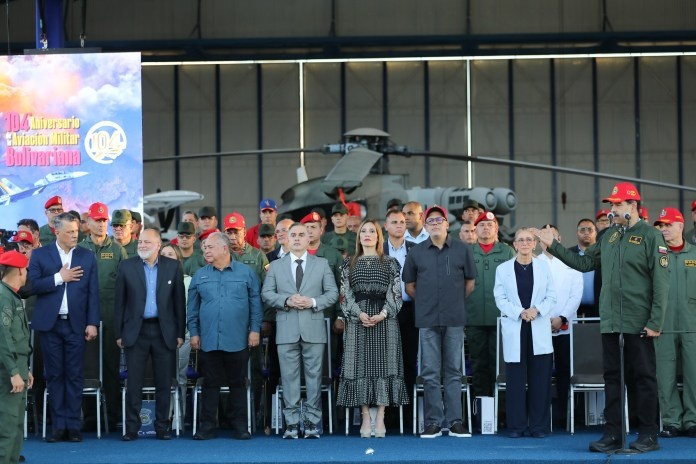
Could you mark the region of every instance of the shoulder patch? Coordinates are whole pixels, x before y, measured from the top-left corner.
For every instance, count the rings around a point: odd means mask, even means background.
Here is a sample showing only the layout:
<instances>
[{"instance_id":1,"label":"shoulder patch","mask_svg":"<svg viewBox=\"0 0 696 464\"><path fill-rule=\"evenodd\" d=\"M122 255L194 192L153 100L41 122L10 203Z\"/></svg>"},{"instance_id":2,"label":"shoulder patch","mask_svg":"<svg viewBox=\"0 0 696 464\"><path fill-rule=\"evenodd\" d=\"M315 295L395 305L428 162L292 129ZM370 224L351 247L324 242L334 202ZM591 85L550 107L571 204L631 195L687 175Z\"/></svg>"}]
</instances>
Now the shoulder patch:
<instances>
[{"instance_id":1,"label":"shoulder patch","mask_svg":"<svg viewBox=\"0 0 696 464\"><path fill-rule=\"evenodd\" d=\"M641 236L631 236L628 242L632 244L638 245L642 243L643 237Z\"/></svg>"},{"instance_id":2,"label":"shoulder patch","mask_svg":"<svg viewBox=\"0 0 696 464\"><path fill-rule=\"evenodd\" d=\"M669 261L668 256L665 255L660 257L659 262L660 266L667 269Z\"/></svg>"},{"instance_id":3,"label":"shoulder patch","mask_svg":"<svg viewBox=\"0 0 696 464\"><path fill-rule=\"evenodd\" d=\"M663 254L668 254L668 250L666 246L658 246L658 253Z\"/></svg>"},{"instance_id":4,"label":"shoulder patch","mask_svg":"<svg viewBox=\"0 0 696 464\"><path fill-rule=\"evenodd\" d=\"M5 327L10 327L11 325L12 320L10 316L4 315L3 314L2 321L2 325Z\"/></svg>"}]
</instances>

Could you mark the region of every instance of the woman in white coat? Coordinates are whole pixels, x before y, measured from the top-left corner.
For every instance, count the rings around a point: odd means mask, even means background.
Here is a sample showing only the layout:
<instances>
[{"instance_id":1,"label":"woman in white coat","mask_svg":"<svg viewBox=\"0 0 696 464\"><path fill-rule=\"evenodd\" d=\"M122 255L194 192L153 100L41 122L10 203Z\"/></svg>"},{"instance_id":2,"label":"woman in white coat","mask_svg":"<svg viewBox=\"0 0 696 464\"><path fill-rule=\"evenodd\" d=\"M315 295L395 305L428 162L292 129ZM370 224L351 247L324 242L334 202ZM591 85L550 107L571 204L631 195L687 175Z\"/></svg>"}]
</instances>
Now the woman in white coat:
<instances>
[{"instance_id":1,"label":"woman in white coat","mask_svg":"<svg viewBox=\"0 0 696 464\"><path fill-rule=\"evenodd\" d=\"M528 228L521 228L516 232L513 244L517 252L516 257L502 264L497 268L494 290L496 304L501 313L501 332L506 370L506 413L509 436L513 438L521 437L528 432L532 437L542 438L549 434L553 348L549 313L556 300L553 280L547 264L534 258L533 253L537 240Z\"/></svg>"}]
</instances>

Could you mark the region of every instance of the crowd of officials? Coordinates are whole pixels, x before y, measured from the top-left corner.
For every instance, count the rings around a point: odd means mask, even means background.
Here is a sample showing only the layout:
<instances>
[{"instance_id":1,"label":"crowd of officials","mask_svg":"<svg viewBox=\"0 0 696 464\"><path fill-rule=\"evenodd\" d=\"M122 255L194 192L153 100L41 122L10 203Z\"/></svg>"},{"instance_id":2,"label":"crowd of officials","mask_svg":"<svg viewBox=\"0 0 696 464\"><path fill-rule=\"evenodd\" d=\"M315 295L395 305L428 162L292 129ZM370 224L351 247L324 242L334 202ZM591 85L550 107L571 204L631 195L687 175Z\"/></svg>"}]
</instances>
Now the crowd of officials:
<instances>
[{"instance_id":1,"label":"crowd of officials","mask_svg":"<svg viewBox=\"0 0 696 464\"><path fill-rule=\"evenodd\" d=\"M604 436L589 445L591 451L611 453L621 447L621 416L619 332L625 333L625 371L639 436L629 447L642 452L658 450L658 437L696 436L696 234L679 210L666 206L651 225L636 186L619 182L604 201L609 207L577 222L576 243L565 243L555 225L518 228L510 245L499 240L498 218L471 200L455 213L440 206L390 200L384 217L361 220L359 208L339 202L330 209L331 232L324 209L316 208L302 218L278 216L275 200L265 198L259 205L259 223L247 229L245 217L235 211L221 218L212 206L184 212L174 240L164 244L158 229L142 228L140 214L125 209L109 213L106 205L94 202L86 213L66 212L60 196L45 201L46 224L40 227L35 219L22 219L12 240L19 250L0 253L2 329L0 333L0 461L19 461L27 388L48 388L52 430L46 442L81 441L84 422L95 414L82 406L84 349L101 331L103 379L109 423L123 427L123 441L138 440L145 366L154 366L156 439L171 439L171 378L177 378L182 394L181 412L185 414L187 377L191 358L203 379L200 420L194 440L213 439L224 421L238 440L251 438L247 425L246 379L250 370L256 408L264 408L264 422L270 415L270 394L281 384L284 439L320 438L324 427L323 411L336 406L360 409L362 438L386 436L389 407L409 405L417 375L422 378L424 394L422 438L465 437L471 432L462 420L461 378L463 374L465 337L471 362L473 396L492 396L496 377L497 330L500 323L507 382L504 418L509 437L546 437L553 421L565 426L570 376L569 324L578 317L600 317L606 399ZM322 404L321 387L328 352L338 380L336 405ZM125 418L120 418L120 387L127 370ZM221 402L220 387L229 387L229 401ZM35 372L29 372L27 363L33 349ZM29 343L30 328L36 335L33 348ZM696 223L696 200L690 218Z\"/></svg>"}]
</instances>

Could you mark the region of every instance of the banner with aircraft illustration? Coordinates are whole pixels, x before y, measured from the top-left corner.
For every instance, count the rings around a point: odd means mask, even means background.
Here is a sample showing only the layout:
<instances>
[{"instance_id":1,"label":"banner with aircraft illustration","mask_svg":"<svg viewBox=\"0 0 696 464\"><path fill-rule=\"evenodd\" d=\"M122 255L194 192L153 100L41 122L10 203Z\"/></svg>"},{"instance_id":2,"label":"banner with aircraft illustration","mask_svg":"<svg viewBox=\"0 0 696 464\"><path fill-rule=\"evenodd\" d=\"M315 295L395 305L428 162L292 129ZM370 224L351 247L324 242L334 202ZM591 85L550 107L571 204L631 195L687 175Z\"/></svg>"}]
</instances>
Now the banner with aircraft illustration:
<instances>
[{"instance_id":1,"label":"banner with aircraft illustration","mask_svg":"<svg viewBox=\"0 0 696 464\"><path fill-rule=\"evenodd\" d=\"M64 209L85 212L94 201L107 204L110 212L122 208L142 211L143 186L141 60L140 53L80 53L76 54L55 54L0 57L0 190L0 229L15 230L17 221L23 218L35 218L41 226L46 223L44 204L51 196L62 196Z\"/></svg>"}]
</instances>

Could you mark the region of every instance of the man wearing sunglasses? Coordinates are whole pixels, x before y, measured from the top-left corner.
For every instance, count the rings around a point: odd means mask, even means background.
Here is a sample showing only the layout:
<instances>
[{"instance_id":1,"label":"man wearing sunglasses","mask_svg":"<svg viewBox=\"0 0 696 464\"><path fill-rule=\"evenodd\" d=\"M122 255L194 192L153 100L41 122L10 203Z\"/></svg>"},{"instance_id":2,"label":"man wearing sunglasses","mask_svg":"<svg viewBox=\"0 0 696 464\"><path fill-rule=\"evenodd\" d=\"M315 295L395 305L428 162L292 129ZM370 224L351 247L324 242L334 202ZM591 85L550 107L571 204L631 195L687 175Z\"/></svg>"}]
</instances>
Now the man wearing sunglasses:
<instances>
[{"instance_id":1,"label":"man wearing sunglasses","mask_svg":"<svg viewBox=\"0 0 696 464\"><path fill-rule=\"evenodd\" d=\"M420 438L435 438L442 435L442 427L448 427L450 436L465 437L470 435L462 423L461 381L462 371L462 350L466 320L465 298L473 291L477 273L471 248L467 243L448 237L448 223L446 209L435 205L427 209L424 216L425 228L430 237L413 247L406 257L402 277L407 292L415 302L415 324L419 328L421 349L421 375L424 380L424 401L425 429Z\"/></svg>"}]
</instances>

